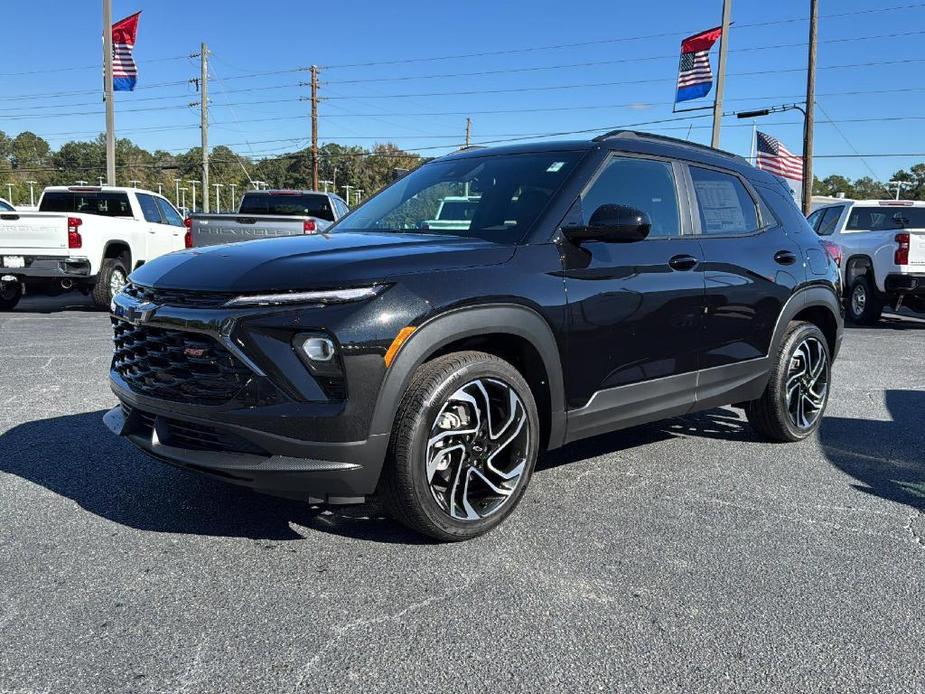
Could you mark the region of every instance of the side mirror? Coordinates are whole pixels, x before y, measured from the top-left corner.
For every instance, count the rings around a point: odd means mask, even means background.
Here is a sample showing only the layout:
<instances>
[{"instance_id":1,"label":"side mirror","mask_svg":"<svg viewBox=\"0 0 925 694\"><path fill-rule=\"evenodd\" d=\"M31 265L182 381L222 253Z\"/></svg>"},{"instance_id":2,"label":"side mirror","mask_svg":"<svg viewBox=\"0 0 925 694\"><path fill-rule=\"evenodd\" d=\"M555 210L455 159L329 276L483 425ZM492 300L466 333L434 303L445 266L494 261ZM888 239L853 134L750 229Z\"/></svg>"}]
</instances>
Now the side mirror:
<instances>
[{"instance_id":1,"label":"side mirror","mask_svg":"<svg viewBox=\"0 0 925 694\"><path fill-rule=\"evenodd\" d=\"M646 212L628 206L612 204L604 204L597 208L591 217L587 226L579 226L565 227L561 230L567 238L576 243L593 240L605 242L624 243L644 240L649 235L651 228L651 220Z\"/></svg>"}]
</instances>

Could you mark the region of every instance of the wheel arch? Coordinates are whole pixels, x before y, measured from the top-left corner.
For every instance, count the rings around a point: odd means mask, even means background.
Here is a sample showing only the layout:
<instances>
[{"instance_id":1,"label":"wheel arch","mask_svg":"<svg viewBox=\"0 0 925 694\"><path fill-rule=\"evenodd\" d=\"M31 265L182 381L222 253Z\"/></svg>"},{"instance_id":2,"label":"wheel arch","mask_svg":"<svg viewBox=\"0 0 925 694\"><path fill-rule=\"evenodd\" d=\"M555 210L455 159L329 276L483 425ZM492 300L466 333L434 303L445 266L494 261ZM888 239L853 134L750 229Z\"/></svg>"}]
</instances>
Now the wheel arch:
<instances>
[{"instance_id":1,"label":"wheel arch","mask_svg":"<svg viewBox=\"0 0 925 694\"><path fill-rule=\"evenodd\" d=\"M517 304L495 304L454 309L433 317L418 327L403 345L385 375L373 414L370 431L372 435L388 434L391 430L400 402L416 369L424 363L444 354L465 349L475 349L494 354L512 363L522 374L534 393L541 419L541 435L544 447L555 448L563 444L565 429L565 401L562 368L557 343L551 328L544 318L532 308Z\"/></svg>"},{"instance_id":2,"label":"wheel arch","mask_svg":"<svg viewBox=\"0 0 925 694\"><path fill-rule=\"evenodd\" d=\"M115 259L126 255L128 259L126 265L126 272L132 272L132 251L129 243L119 240L112 240L107 242L104 248L103 259Z\"/></svg>"},{"instance_id":3,"label":"wheel arch","mask_svg":"<svg viewBox=\"0 0 925 694\"><path fill-rule=\"evenodd\" d=\"M845 264L845 278L843 292L846 297L850 295L850 289L853 282L857 277L869 274L874 281L874 261L869 255L863 254L853 254L846 259Z\"/></svg>"},{"instance_id":4,"label":"wheel arch","mask_svg":"<svg viewBox=\"0 0 925 694\"><path fill-rule=\"evenodd\" d=\"M805 288L793 294L784 306L776 324L770 348L769 355L776 354L785 337L788 325L793 321L805 321L815 324L824 333L833 360L837 355L841 341L844 321L840 302L835 292L830 287L815 286Z\"/></svg>"}]
</instances>

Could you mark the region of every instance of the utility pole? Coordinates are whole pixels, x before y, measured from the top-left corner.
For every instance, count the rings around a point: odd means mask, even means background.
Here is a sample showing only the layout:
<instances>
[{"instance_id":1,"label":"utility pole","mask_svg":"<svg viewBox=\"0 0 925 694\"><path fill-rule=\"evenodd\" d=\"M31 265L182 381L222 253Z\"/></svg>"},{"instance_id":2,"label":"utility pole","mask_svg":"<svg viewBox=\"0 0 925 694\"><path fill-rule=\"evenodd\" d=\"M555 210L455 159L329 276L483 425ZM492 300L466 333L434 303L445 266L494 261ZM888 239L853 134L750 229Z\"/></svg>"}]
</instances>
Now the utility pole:
<instances>
[{"instance_id":1,"label":"utility pole","mask_svg":"<svg viewBox=\"0 0 925 694\"><path fill-rule=\"evenodd\" d=\"M30 206L35 207L34 192L34 186L37 182L33 180L25 181L29 185L30 191Z\"/></svg>"},{"instance_id":2,"label":"utility pole","mask_svg":"<svg viewBox=\"0 0 925 694\"><path fill-rule=\"evenodd\" d=\"M903 188L912 187L910 182L893 179L887 185L888 189L896 188L895 199L898 200L900 199L901 192Z\"/></svg>"},{"instance_id":3,"label":"utility pole","mask_svg":"<svg viewBox=\"0 0 925 694\"><path fill-rule=\"evenodd\" d=\"M465 146L469 147L471 143L471 129L472 123L471 118L467 117L466 122Z\"/></svg>"},{"instance_id":4,"label":"utility pole","mask_svg":"<svg viewBox=\"0 0 925 694\"><path fill-rule=\"evenodd\" d=\"M228 184L231 190L231 194L230 209L233 212L236 205L235 190L238 185L231 183L233 184Z\"/></svg>"},{"instance_id":5,"label":"utility pole","mask_svg":"<svg viewBox=\"0 0 925 694\"><path fill-rule=\"evenodd\" d=\"M350 205L350 192L352 188L353 190L353 186L349 185L342 186L346 193L346 200L345 200L348 206Z\"/></svg>"},{"instance_id":6,"label":"utility pole","mask_svg":"<svg viewBox=\"0 0 925 694\"><path fill-rule=\"evenodd\" d=\"M713 112L713 120L711 146L718 149L720 143L720 133L725 82L727 56L729 43L729 31L731 19L732 0L723 0L723 6L722 29L715 97Z\"/></svg>"},{"instance_id":7,"label":"utility pole","mask_svg":"<svg viewBox=\"0 0 925 694\"><path fill-rule=\"evenodd\" d=\"M220 188L224 187L223 184L217 183L212 184L215 189L215 210L217 213L221 213L220 194Z\"/></svg>"},{"instance_id":8,"label":"utility pole","mask_svg":"<svg viewBox=\"0 0 925 694\"><path fill-rule=\"evenodd\" d=\"M805 118L804 125L803 178L802 187L802 206L804 214L808 215L812 209L813 167L814 135L814 111L815 89L816 56L818 21L818 0L810 0L809 40Z\"/></svg>"},{"instance_id":9,"label":"utility pole","mask_svg":"<svg viewBox=\"0 0 925 694\"><path fill-rule=\"evenodd\" d=\"M192 190L192 212L196 212L196 185L201 182L198 180L187 180L187 183L191 186Z\"/></svg>"},{"instance_id":10,"label":"utility pole","mask_svg":"<svg viewBox=\"0 0 925 694\"><path fill-rule=\"evenodd\" d=\"M310 67L311 79L311 143L312 189L317 191L319 183L319 165L318 142L318 68L315 64Z\"/></svg>"},{"instance_id":11,"label":"utility pole","mask_svg":"<svg viewBox=\"0 0 925 694\"><path fill-rule=\"evenodd\" d=\"M105 139L106 149L106 177L108 185L115 186L115 146L114 123L113 84L113 60L111 0L103 0L104 68L104 90L106 133Z\"/></svg>"},{"instance_id":12,"label":"utility pole","mask_svg":"<svg viewBox=\"0 0 925 694\"><path fill-rule=\"evenodd\" d=\"M200 97L201 119L202 181L203 192L202 196L203 212L207 214L210 210L209 187L209 160L208 137L208 50L206 42L202 42L200 55L201 59Z\"/></svg>"}]
</instances>

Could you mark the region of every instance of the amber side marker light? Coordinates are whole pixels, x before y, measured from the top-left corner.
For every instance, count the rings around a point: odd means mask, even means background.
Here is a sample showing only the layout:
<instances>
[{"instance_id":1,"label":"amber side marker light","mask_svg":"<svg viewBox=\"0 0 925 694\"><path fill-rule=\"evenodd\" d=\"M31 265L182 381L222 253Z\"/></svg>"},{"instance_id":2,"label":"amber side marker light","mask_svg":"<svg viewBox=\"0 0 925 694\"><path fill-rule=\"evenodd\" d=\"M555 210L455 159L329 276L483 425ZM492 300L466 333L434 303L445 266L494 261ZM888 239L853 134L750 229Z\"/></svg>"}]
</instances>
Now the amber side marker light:
<instances>
[{"instance_id":1,"label":"amber side marker light","mask_svg":"<svg viewBox=\"0 0 925 694\"><path fill-rule=\"evenodd\" d=\"M410 326L402 328L393 340L384 356L385 367L389 368L397 355L397 354L404 343L415 331L416 327Z\"/></svg>"}]
</instances>

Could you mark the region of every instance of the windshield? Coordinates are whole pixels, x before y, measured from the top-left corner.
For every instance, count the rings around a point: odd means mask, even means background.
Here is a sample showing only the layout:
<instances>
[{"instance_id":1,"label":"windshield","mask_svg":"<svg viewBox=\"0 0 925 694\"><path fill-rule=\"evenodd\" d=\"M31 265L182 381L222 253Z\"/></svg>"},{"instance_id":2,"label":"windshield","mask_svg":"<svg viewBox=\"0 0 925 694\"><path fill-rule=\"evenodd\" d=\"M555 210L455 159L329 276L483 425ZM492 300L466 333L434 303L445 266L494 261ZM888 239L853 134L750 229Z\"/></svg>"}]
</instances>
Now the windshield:
<instances>
[{"instance_id":1,"label":"windshield","mask_svg":"<svg viewBox=\"0 0 925 694\"><path fill-rule=\"evenodd\" d=\"M508 243L521 239L574 169L583 152L548 152L539 153L474 157L436 161L423 166L401 179L372 198L337 225L336 231L414 232L458 235Z\"/></svg>"},{"instance_id":2,"label":"windshield","mask_svg":"<svg viewBox=\"0 0 925 694\"><path fill-rule=\"evenodd\" d=\"M289 193L249 193L244 195L238 214L285 216L309 216L333 222L334 217L329 198L325 195Z\"/></svg>"},{"instance_id":3,"label":"windshield","mask_svg":"<svg viewBox=\"0 0 925 694\"><path fill-rule=\"evenodd\" d=\"M925 207L856 207L852 209L845 230L863 230L878 231L908 228L925 228Z\"/></svg>"}]
</instances>

